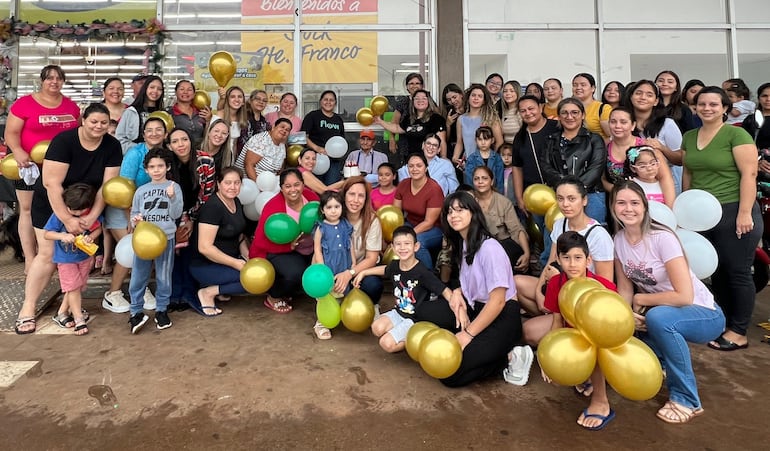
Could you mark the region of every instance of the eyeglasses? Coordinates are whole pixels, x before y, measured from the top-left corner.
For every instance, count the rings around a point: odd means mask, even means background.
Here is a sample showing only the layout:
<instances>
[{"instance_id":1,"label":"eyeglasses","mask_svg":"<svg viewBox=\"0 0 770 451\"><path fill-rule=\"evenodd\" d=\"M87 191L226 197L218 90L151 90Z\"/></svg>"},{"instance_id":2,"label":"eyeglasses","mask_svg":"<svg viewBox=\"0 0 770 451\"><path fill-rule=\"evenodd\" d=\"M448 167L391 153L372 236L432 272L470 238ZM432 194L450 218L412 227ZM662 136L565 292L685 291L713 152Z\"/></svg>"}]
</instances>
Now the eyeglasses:
<instances>
[{"instance_id":1,"label":"eyeglasses","mask_svg":"<svg viewBox=\"0 0 770 451\"><path fill-rule=\"evenodd\" d=\"M437 148L441 145L440 144L436 142L429 142L427 141L423 143L426 147Z\"/></svg>"},{"instance_id":2,"label":"eyeglasses","mask_svg":"<svg viewBox=\"0 0 770 451\"><path fill-rule=\"evenodd\" d=\"M582 114L580 110L573 110L571 111L562 111L558 114L562 117L578 117Z\"/></svg>"},{"instance_id":3,"label":"eyeglasses","mask_svg":"<svg viewBox=\"0 0 770 451\"><path fill-rule=\"evenodd\" d=\"M491 81L486 83L487 86L498 87L502 87L502 83L494 81Z\"/></svg>"},{"instance_id":4,"label":"eyeglasses","mask_svg":"<svg viewBox=\"0 0 770 451\"><path fill-rule=\"evenodd\" d=\"M635 168L644 170L649 168L653 168L657 166L658 166L659 162L657 159L653 160L649 161L651 162L634 164L632 166Z\"/></svg>"},{"instance_id":5,"label":"eyeglasses","mask_svg":"<svg viewBox=\"0 0 770 451\"><path fill-rule=\"evenodd\" d=\"M269 100L267 98L259 97L254 97L250 100L255 101L257 101L261 103L265 103Z\"/></svg>"}]
</instances>

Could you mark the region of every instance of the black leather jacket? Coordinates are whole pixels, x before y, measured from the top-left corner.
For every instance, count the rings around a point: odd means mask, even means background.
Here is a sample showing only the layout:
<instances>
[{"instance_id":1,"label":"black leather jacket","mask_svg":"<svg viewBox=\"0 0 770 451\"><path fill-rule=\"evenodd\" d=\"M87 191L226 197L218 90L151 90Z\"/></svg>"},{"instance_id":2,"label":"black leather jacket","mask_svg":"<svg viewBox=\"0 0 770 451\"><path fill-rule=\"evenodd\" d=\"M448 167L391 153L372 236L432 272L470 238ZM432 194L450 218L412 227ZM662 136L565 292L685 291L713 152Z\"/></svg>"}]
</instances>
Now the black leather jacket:
<instances>
[{"instance_id":1,"label":"black leather jacket","mask_svg":"<svg viewBox=\"0 0 770 451\"><path fill-rule=\"evenodd\" d=\"M570 141L563 152L560 145L561 137L561 131L549 135L546 140L545 151L539 155L540 164L546 184L553 187L563 177L567 175L576 175L583 183L589 192L602 192L601 174L604 170L608 153L603 140L598 134L591 133L586 128L581 127L576 137Z\"/></svg>"}]
</instances>

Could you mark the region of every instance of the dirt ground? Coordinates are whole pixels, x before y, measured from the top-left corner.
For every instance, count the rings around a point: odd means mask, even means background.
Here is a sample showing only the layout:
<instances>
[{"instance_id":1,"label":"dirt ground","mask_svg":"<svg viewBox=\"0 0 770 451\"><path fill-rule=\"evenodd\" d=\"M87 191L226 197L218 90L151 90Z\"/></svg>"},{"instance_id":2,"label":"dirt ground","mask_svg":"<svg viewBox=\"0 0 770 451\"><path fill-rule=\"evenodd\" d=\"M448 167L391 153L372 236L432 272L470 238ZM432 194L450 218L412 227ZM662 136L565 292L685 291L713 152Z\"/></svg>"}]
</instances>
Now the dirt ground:
<instances>
[{"instance_id":1,"label":"dirt ground","mask_svg":"<svg viewBox=\"0 0 770 451\"><path fill-rule=\"evenodd\" d=\"M548 449L570 447L576 449L767 449L770 410L770 345L761 342L762 329L751 325L750 347L744 351L723 354L695 344L691 348L705 413L684 426L668 425L655 418L655 412L666 399L665 387L652 401L631 402L610 391L610 400L618 415L603 432L584 431L574 421L588 402L570 388L547 385L540 379L538 365L533 366L529 384L520 388L503 382L502 377L459 389L448 389L424 373L406 354L389 355L380 350L371 334L354 334L339 327L330 341L318 341L312 333L314 306L308 299L296 301L294 312L282 316L262 307L262 297L237 298L223 306L225 315L206 319L189 311L171 314L174 327L158 332L151 320L137 336L129 333L126 314L113 314L101 309L100 300L85 300L85 305L92 313L91 332L86 338L69 335L3 335L0 341L0 360L39 360L39 366L8 389L0 390L0 435L3 449L37 450L80 449L449 449ZM759 295L753 323L770 317L770 288ZM54 313L50 310L41 319L42 324Z\"/></svg>"}]
</instances>

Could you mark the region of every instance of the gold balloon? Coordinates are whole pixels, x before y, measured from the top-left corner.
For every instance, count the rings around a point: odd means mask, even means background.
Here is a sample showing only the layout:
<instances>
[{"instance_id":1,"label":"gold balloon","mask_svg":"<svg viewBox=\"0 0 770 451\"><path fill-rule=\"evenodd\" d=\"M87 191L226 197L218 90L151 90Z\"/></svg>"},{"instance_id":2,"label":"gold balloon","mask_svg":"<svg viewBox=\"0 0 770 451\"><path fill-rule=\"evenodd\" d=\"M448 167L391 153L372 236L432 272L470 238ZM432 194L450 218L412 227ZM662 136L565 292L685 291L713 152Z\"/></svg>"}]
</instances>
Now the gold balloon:
<instances>
[{"instance_id":1,"label":"gold balloon","mask_svg":"<svg viewBox=\"0 0 770 451\"><path fill-rule=\"evenodd\" d=\"M31 160L38 164L41 164L45 158L46 153L48 148L50 144L50 140L44 140L46 141L41 141L34 145L30 153Z\"/></svg>"},{"instance_id":2,"label":"gold balloon","mask_svg":"<svg viewBox=\"0 0 770 451\"><path fill-rule=\"evenodd\" d=\"M384 265L388 265L389 264L394 260L399 260L398 256L395 252L392 246L388 246L384 253L383 252L382 262L380 262Z\"/></svg>"},{"instance_id":3,"label":"gold balloon","mask_svg":"<svg viewBox=\"0 0 770 451\"><path fill-rule=\"evenodd\" d=\"M571 328L559 328L548 333L539 343L537 353L539 365L548 377L558 384L567 386L580 384L588 380L595 367L597 355L596 348L587 341L578 330Z\"/></svg>"},{"instance_id":4,"label":"gold balloon","mask_svg":"<svg viewBox=\"0 0 770 451\"><path fill-rule=\"evenodd\" d=\"M160 118L164 123L166 129L166 133L170 132L175 126L173 118L170 113L162 110L158 110L153 112L149 114L148 118Z\"/></svg>"},{"instance_id":5,"label":"gold balloon","mask_svg":"<svg viewBox=\"0 0 770 451\"><path fill-rule=\"evenodd\" d=\"M660 362L652 350L644 343L635 337L631 337L629 341L620 347L612 349L598 349L598 362L603 373L611 387L622 396L630 400L641 401L651 399L659 392L663 378Z\"/></svg>"},{"instance_id":6,"label":"gold balloon","mask_svg":"<svg viewBox=\"0 0 770 451\"><path fill-rule=\"evenodd\" d=\"M406 339L406 349L407 353L415 362L419 362L420 348L421 343L425 335L429 332L438 329L438 326L428 321L421 321L414 324L408 331Z\"/></svg>"},{"instance_id":7,"label":"gold balloon","mask_svg":"<svg viewBox=\"0 0 770 451\"><path fill-rule=\"evenodd\" d=\"M211 75L219 87L225 87L229 81L233 78L236 72L237 66L233 57L229 52L223 51L219 51L210 56L208 68Z\"/></svg>"},{"instance_id":8,"label":"gold balloon","mask_svg":"<svg viewBox=\"0 0 770 451\"><path fill-rule=\"evenodd\" d=\"M261 258L252 258L244 265L240 272L240 280L242 285L249 293L256 294L261 294L267 292L272 286L275 280L275 271L273 266L268 260Z\"/></svg>"},{"instance_id":9,"label":"gold balloon","mask_svg":"<svg viewBox=\"0 0 770 451\"><path fill-rule=\"evenodd\" d=\"M19 172L18 164L11 152L0 161L0 171L5 178L9 180L20 180L21 178Z\"/></svg>"},{"instance_id":10,"label":"gold balloon","mask_svg":"<svg viewBox=\"0 0 770 451\"><path fill-rule=\"evenodd\" d=\"M286 160L287 166L296 167L299 163L299 156L303 149L303 146L299 144L291 144L286 150Z\"/></svg>"},{"instance_id":11,"label":"gold balloon","mask_svg":"<svg viewBox=\"0 0 770 451\"><path fill-rule=\"evenodd\" d=\"M526 226L526 230L528 235L530 239L533 243L539 243L541 250L544 244L543 234L538 225L534 220L531 214L527 219Z\"/></svg>"},{"instance_id":12,"label":"gold balloon","mask_svg":"<svg viewBox=\"0 0 770 451\"><path fill-rule=\"evenodd\" d=\"M356 118L357 122L364 126L370 126L374 121L374 115L371 109L363 107L359 109L356 114Z\"/></svg>"},{"instance_id":13,"label":"gold balloon","mask_svg":"<svg viewBox=\"0 0 770 451\"><path fill-rule=\"evenodd\" d=\"M379 95L374 97L373 97L370 103L370 110L374 116L381 116L388 111L389 107L389 103L387 98L383 96Z\"/></svg>"},{"instance_id":14,"label":"gold balloon","mask_svg":"<svg viewBox=\"0 0 770 451\"><path fill-rule=\"evenodd\" d=\"M134 182L126 177L116 176L107 181L102 187L102 195L107 205L122 209L130 208L132 204L134 194L136 190L136 186Z\"/></svg>"},{"instance_id":15,"label":"gold balloon","mask_svg":"<svg viewBox=\"0 0 770 451\"><path fill-rule=\"evenodd\" d=\"M393 237L393 233L396 228L404 224L404 217L402 211L393 205L386 205L377 210L377 215L379 219L382 231L382 236L386 242L391 242Z\"/></svg>"},{"instance_id":16,"label":"gold balloon","mask_svg":"<svg viewBox=\"0 0 770 451\"><path fill-rule=\"evenodd\" d=\"M164 231L158 226L152 223L145 221L140 221L135 227L132 238L132 246L136 256L144 260L152 260L160 256L167 247L168 239Z\"/></svg>"},{"instance_id":17,"label":"gold balloon","mask_svg":"<svg viewBox=\"0 0 770 451\"><path fill-rule=\"evenodd\" d=\"M362 332L366 330L371 326L375 313L373 303L367 294L358 288L352 288L345 297L341 305L341 319L346 328L353 332Z\"/></svg>"},{"instance_id":18,"label":"gold balloon","mask_svg":"<svg viewBox=\"0 0 770 451\"><path fill-rule=\"evenodd\" d=\"M202 90L196 90L193 98L192 103L195 107L199 109L203 109L211 106L211 101L210 97L206 91Z\"/></svg>"},{"instance_id":19,"label":"gold balloon","mask_svg":"<svg viewBox=\"0 0 770 451\"><path fill-rule=\"evenodd\" d=\"M556 204L556 198L554 190L545 184L533 184L526 188L523 194L524 201L526 210L539 215L545 215L550 207Z\"/></svg>"},{"instance_id":20,"label":"gold balloon","mask_svg":"<svg viewBox=\"0 0 770 451\"><path fill-rule=\"evenodd\" d=\"M435 378L442 379L452 376L460 367L462 359L462 348L454 334L444 329L437 328L425 334L421 340L419 354L419 363L423 370L429 375Z\"/></svg>"},{"instance_id":21,"label":"gold balloon","mask_svg":"<svg viewBox=\"0 0 770 451\"><path fill-rule=\"evenodd\" d=\"M558 219L564 218L564 215L559 208L558 204L553 204L548 210L545 215L545 224L548 230L553 230L554 224Z\"/></svg>"},{"instance_id":22,"label":"gold balloon","mask_svg":"<svg viewBox=\"0 0 770 451\"><path fill-rule=\"evenodd\" d=\"M596 289L603 289L604 287L600 282L595 279L584 277L577 277L566 282L559 291L558 298L559 309L561 314L570 325L575 326L576 322L574 313L576 304L583 294Z\"/></svg>"},{"instance_id":23,"label":"gold balloon","mask_svg":"<svg viewBox=\"0 0 770 451\"><path fill-rule=\"evenodd\" d=\"M633 316L630 306L618 293L605 289L589 291L581 296L575 306L575 325L586 338L598 348L614 348L622 345L632 336L635 328Z\"/></svg>"}]
</instances>

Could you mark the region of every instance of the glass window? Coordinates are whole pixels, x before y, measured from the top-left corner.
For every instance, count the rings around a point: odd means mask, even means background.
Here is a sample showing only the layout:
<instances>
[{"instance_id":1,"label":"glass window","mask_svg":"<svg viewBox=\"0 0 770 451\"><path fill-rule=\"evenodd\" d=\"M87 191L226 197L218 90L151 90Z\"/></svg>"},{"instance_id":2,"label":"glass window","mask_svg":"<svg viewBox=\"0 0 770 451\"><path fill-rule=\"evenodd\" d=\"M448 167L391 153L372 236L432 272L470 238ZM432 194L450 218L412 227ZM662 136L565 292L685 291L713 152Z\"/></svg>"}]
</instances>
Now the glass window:
<instances>
[{"instance_id":1,"label":"glass window","mask_svg":"<svg viewBox=\"0 0 770 451\"><path fill-rule=\"evenodd\" d=\"M626 31L607 31L605 35L605 66L602 81L617 80L624 82L641 79L651 79L663 70L672 70L678 74L682 84L693 78L699 78L707 84L719 84L728 76L727 37L725 31L699 31L665 30L655 31L630 30Z\"/></svg>"},{"instance_id":2,"label":"glass window","mask_svg":"<svg viewBox=\"0 0 770 451\"><path fill-rule=\"evenodd\" d=\"M510 39L500 39L497 32L470 32L470 81L483 83L487 75L494 72L501 73L506 80L517 80L523 85L532 82L542 83L545 79L553 77L561 79L565 86L565 95L569 95L569 81L576 73L585 72L596 73L597 60L596 49L596 31L532 31L520 32L504 33L511 36ZM547 53L538 49L549 49Z\"/></svg>"},{"instance_id":3,"label":"glass window","mask_svg":"<svg viewBox=\"0 0 770 451\"><path fill-rule=\"evenodd\" d=\"M635 0L613 0L603 2L604 16L605 23L701 23L724 23L726 19L725 0L681 0L677 1L665 0L646 0L642 2Z\"/></svg>"},{"instance_id":4,"label":"glass window","mask_svg":"<svg viewBox=\"0 0 770 451\"><path fill-rule=\"evenodd\" d=\"M734 2L735 7L736 23L770 23L770 9L766 0L741 0Z\"/></svg>"},{"instance_id":5,"label":"glass window","mask_svg":"<svg viewBox=\"0 0 770 451\"><path fill-rule=\"evenodd\" d=\"M466 0L468 4L469 18L470 23L564 23L596 23L594 0L571 0L567 2L560 0L521 1L501 0L492 0L478 1Z\"/></svg>"},{"instance_id":6,"label":"glass window","mask_svg":"<svg viewBox=\"0 0 770 451\"><path fill-rule=\"evenodd\" d=\"M404 79L407 74L413 72L421 72L427 84L429 81L428 50L430 46L429 32L335 32L315 41L309 40L312 36L307 34L303 36L303 49L305 54L303 60L303 88L302 111L306 113L317 108L321 92L325 90L334 90L338 97L338 112L346 122L355 122L357 110L368 105L368 101L375 95L384 95L389 98L392 107L397 98L406 95ZM360 48L355 54L346 50L355 47ZM343 51L339 52L340 45Z\"/></svg>"},{"instance_id":7,"label":"glass window","mask_svg":"<svg viewBox=\"0 0 770 451\"><path fill-rule=\"evenodd\" d=\"M290 25L294 23L294 0L276 0L272 1L254 0L219 0L208 2L197 0L163 0L164 8L164 23L171 26L184 24L197 25L202 23L209 24L233 24L250 23L255 19L268 19L271 25ZM261 11L261 5L266 4L267 12ZM291 4L290 8L282 6Z\"/></svg>"},{"instance_id":8,"label":"glass window","mask_svg":"<svg viewBox=\"0 0 770 451\"><path fill-rule=\"evenodd\" d=\"M68 41L58 42L42 38L24 37L20 38L17 92L19 96L32 93L39 89L41 68L49 64L57 64L64 70L67 80L62 92L76 102L85 103L102 100L102 83L109 77L120 76L126 84L126 95L132 94L128 85L132 77L146 69L146 58L144 54L148 43L142 40L130 40L126 42L102 41L93 40L85 42L76 42Z\"/></svg>"},{"instance_id":9,"label":"glass window","mask_svg":"<svg viewBox=\"0 0 770 451\"><path fill-rule=\"evenodd\" d=\"M737 46L740 77L746 82L752 92L752 100L756 100L756 88L760 85L766 82L770 82L770 45L770 30L738 30L737 35Z\"/></svg>"},{"instance_id":10,"label":"glass window","mask_svg":"<svg viewBox=\"0 0 770 451\"><path fill-rule=\"evenodd\" d=\"M371 23L390 24L420 24L429 23L429 6L431 2L425 1L403 0L361 0L357 1L336 1L304 2L302 22L309 24L367 24ZM291 8L292 14L294 9L293 2L289 1L284 2L278 1L268 2L259 0L261 12L265 15L265 5L274 6L281 3L288 3L284 8Z\"/></svg>"}]
</instances>

